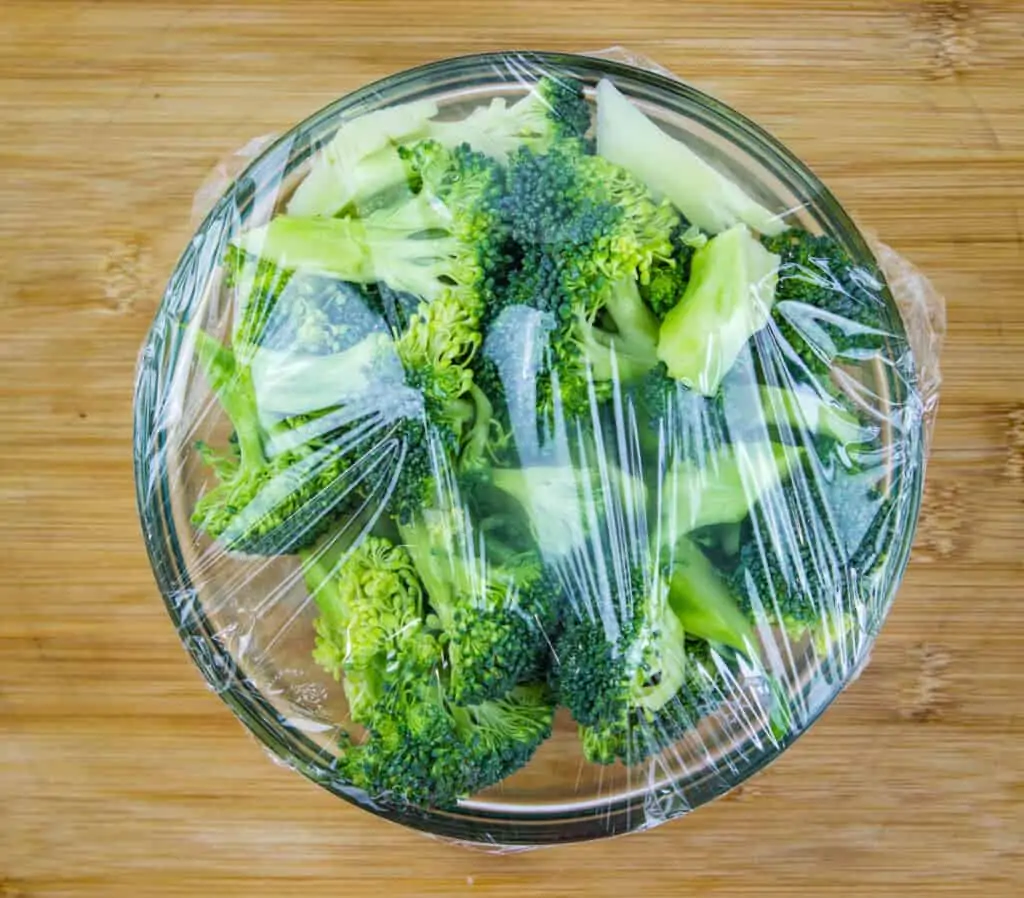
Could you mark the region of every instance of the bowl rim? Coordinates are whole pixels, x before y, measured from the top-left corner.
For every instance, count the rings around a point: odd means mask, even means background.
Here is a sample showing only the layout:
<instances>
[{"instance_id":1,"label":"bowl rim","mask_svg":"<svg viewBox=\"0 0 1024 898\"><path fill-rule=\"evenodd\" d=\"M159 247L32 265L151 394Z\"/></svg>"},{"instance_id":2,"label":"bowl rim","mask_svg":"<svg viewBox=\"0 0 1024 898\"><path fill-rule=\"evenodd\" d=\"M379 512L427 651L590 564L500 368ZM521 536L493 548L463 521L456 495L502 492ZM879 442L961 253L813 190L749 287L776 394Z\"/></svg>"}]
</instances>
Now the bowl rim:
<instances>
[{"instance_id":1,"label":"bowl rim","mask_svg":"<svg viewBox=\"0 0 1024 898\"><path fill-rule=\"evenodd\" d=\"M376 109L379 99L421 82L429 95L432 77L479 69L481 75L498 64L507 70L512 59L534 78L548 69L579 77L609 76L633 90L646 89L663 106L668 98L706 116L699 121L764 166L815 213L816 219L831 233L841 233L857 257L875 259L858 228L813 171L767 131L723 102L669 75L605 57L571 53L525 50L497 51L445 57L381 77L335 99L286 130L266 147L230 182L199 225L175 264L139 357L133 394L133 450L137 508L147 553L167 611L182 642L209 685L272 756L344 800L387 820L454 841L492 846L526 846L590 840L644 829L716 800L769 765L814 724L854 678L878 636L878 625L858 640L858 662L851 665L801 726L745 760L739 776L710 770L689 783L686 800L672 788L654 796L647 790L633 790L579 816L553 818L548 813L489 813L470 800L471 813L384 805L338 781L331 771L329 757L299 731L288 725L237 667L230 653L218 640L197 597L174 530L164 455L168 447L157 398L162 354L179 350L182 336L174 326L176 312L189 312L197 303L195 296L181 308L175 297L181 282L203 273L202 240L240 204L239 196L256 172L305 132L311 132L365 104ZM923 437L913 430L914 463L911 467L904 531L877 622L884 622L904 575L921 506L924 462ZM746 139L738 144L734 131Z\"/></svg>"}]
</instances>

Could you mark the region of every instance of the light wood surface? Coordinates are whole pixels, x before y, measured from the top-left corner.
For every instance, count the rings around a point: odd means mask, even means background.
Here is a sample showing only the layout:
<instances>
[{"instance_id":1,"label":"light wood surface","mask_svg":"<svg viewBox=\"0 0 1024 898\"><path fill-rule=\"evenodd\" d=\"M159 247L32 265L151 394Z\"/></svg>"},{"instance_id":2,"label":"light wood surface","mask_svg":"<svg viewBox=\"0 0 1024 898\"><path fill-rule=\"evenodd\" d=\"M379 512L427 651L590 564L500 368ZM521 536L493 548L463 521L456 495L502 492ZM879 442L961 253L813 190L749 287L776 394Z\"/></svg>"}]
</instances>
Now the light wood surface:
<instances>
[{"instance_id":1,"label":"light wood surface","mask_svg":"<svg viewBox=\"0 0 1024 898\"><path fill-rule=\"evenodd\" d=\"M1010 896L1024 894L1024 256L1024 7L1015 2L681 2L378 0L374 2L5 2L0 13L0 897L32 896L479 895ZM192 195L216 161L251 136L279 130L369 79L440 56L508 46L591 51L616 43L648 56L759 120L811 164L855 215L926 271L949 300L944 389L923 520L907 580L869 668L787 756L729 797L681 821L623 840L499 857L449 847L368 816L271 763L201 680L178 643L153 584L136 521L131 466L131 388L136 355L163 285L189 234Z\"/></svg>"}]
</instances>

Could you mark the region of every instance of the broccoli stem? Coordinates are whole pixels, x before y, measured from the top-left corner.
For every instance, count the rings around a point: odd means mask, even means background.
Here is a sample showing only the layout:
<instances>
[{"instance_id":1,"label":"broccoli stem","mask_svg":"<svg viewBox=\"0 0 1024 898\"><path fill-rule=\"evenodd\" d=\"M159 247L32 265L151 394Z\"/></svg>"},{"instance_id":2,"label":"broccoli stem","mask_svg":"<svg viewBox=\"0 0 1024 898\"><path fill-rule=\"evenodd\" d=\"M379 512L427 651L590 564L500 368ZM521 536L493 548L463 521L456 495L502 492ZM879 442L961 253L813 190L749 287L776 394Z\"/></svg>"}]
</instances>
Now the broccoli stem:
<instances>
[{"instance_id":1,"label":"broccoli stem","mask_svg":"<svg viewBox=\"0 0 1024 898\"><path fill-rule=\"evenodd\" d=\"M666 473L661 490L661 539L664 546L673 547L681 536L703 527L715 524L738 522L746 518L753 506L770 490L779 484L804 457L802 450L795 447L765 442L752 441L719 448L700 465L688 460L675 462Z\"/></svg>"},{"instance_id":2,"label":"broccoli stem","mask_svg":"<svg viewBox=\"0 0 1024 898\"><path fill-rule=\"evenodd\" d=\"M473 467L482 461L489 441L491 424L493 419L493 407L487 396L481 389L474 384L470 386L469 394L474 408L473 423L469 432L464 441L464 446L460 459L460 466L465 469Z\"/></svg>"},{"instance_id":3,"label":"broccoli stem","mask_svg":"<svg viewBox=\"0 0 1024 898\"><path fill-rule=\"evenodd\" d=\"M454 556L450 552L443 554L424 519L418 516L412 521L398 524L399 532L403 543L411 558L426 591L430 605L444 630L450 629L453 622L453 608L454 598L450 573L446 573L443 566L446 558L450 561Z\"/></svg>"},{"instance_id":4,"label":"broccoli stem","mask_svg":"<svg viewBox=\"0 0 1024 898\"><path fill-rule=\"evenodd\" d=\"M698 546L684 537L676 544L671 560L672 572L670 580L669 603L688 634L713 642L721 643L749 655L756 644L754 630L727 585Z\"/></svg>"},{"instance_id":5,"label":"broccoli stem","mask_svg":"<svg viewBox=\"0 0 1024 898\"><path fill-rule=\"evenodd\" d=\"M738 225L712 239L694 254L689 281L680 302L667 313L662 323L657 348L658 359L665 363L670 376L707 396L713 396L749 339L768 322L775 296L779 257L765 250L744 225Z\"/></svg>"},{"instance_id":6,"label":"broccoli stem","mask_svg":"<svg viewBox=\"0 0 1024 898\"><path fill-rule=\"evenodd\" d=\"M195 352L214 393L231 422L237 438L240 456L240 464L243 469L256 468L265 463L266 459L251 373L247 366L237 364L234 355L214 337L202 330L197 330Z\"/></svg>"}]
</instances>

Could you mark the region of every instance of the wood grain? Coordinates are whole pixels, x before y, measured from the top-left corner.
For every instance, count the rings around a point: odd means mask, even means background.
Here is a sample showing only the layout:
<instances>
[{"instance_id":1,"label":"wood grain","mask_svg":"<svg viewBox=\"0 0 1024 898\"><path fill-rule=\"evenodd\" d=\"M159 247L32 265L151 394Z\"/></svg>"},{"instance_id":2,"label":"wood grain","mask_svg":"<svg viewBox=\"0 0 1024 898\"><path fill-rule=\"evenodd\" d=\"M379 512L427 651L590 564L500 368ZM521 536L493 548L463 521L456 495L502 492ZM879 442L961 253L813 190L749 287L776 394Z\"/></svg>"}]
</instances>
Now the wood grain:
<instances>
[{"instance_id":1,"label":"wood grain","mask_svg":"<svg viewBox=\"0 0 1024 898\"><path fill-rule=\"evenodd\" d=\"M0 14L0 667L0 896L153 896L274 894L519 895L1018 895L1024 886L1024 537L1024 224L1024 8L1017 2L664 2L425 0L358 2L7 2ZM190 233L191 196L215 162L251 136L281 130L342 92L399 68L456 53L506 47L587 50L616 44L645 54L758 119L812 165L854 214L925 271L949 300L944 389L923 519L909 575L870 665L813 730L769 770L699 814L641 836L500 858L448 847L370 817L270 763L193 670L170 627L153 584L136 523L131 470L131 388L135 359L164 282Z\"/></svg>"}]
</instances>

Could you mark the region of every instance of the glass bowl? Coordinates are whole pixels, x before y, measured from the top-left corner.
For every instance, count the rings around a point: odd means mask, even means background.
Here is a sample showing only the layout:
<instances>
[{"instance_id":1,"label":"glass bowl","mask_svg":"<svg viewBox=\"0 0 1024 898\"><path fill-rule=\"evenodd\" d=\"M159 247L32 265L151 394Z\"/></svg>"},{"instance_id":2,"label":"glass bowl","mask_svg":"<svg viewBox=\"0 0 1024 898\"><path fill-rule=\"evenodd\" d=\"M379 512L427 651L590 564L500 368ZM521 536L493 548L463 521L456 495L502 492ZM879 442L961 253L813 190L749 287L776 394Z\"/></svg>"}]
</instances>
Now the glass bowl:
<instances>
[{"instance_id":1,"label":"glass bowl","mask_svg":"<svg viewBox=\"0 0 1024 898\"><path fill-rule=\"evenodd\" d=\"M208 392L194 385L187 324L218 317L220 264L229 238L244 226L265 221L288 193L314 151L325 143L341 122L384 106L430 97L445 109L469 108L498 95L519 96L545 71L568 75L583 82L591 99L597 82L605 76L655 120L721 167L772 211L786 213L789 223L836 238L855 259L874 262L865 240L838 203L810 171L770 135L718 101L661 74L602 59L563 54L517 53L461 56L402 72L355 91L313 115L272 144L228 187L191 240L172 275L139 360L134 408L134 451L138 506L148 553L166 606L185 646L213 689L274 756L330 791L378 815L436 835L473 843L519 846L591 839L642 829L683 814L722 795L779 756L820 715L864 663L904 571L920 506L923 465L922 416L915 397L913 361L905 358L892 365L868 365L856 375L896 425L885 432L889 471L885 488L897 492L898 519L888 531L893 542L880 551L867 615L823 657L804 646L793 646L797 675L787 682L794 723L785 737L717 712L701 724L698 734L638 767L596 767L583 762L572 720L560 709L553 734L523 771L450 811L389 806L348 787L334 771L334 745L347 713L340 687L310 662L314 627L296 561L290 557L241 562L209 550L192 532L188 511L203 480L190 441L220 426Z\"/></svg>"}]
</instances>

